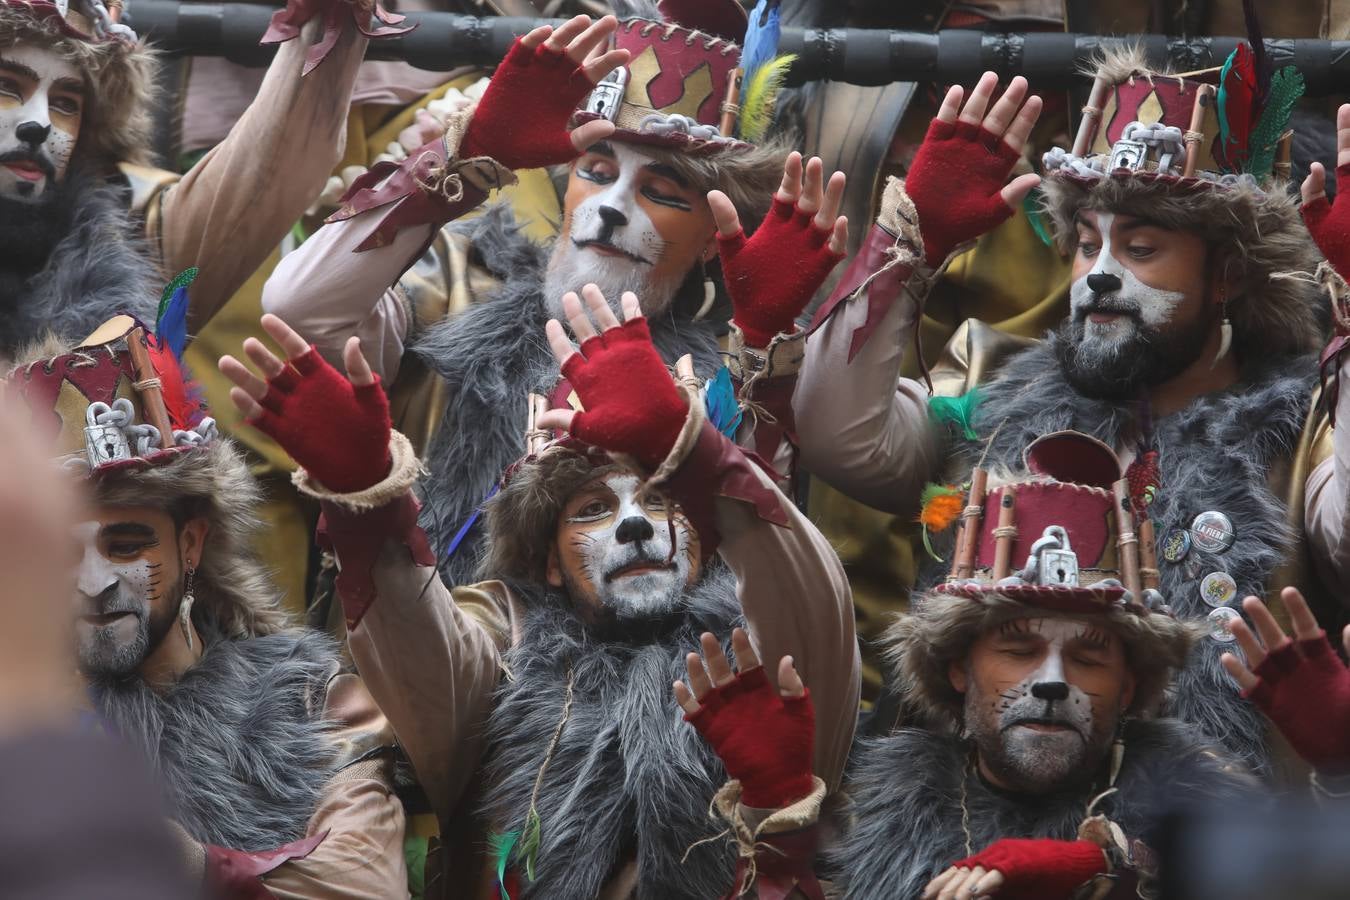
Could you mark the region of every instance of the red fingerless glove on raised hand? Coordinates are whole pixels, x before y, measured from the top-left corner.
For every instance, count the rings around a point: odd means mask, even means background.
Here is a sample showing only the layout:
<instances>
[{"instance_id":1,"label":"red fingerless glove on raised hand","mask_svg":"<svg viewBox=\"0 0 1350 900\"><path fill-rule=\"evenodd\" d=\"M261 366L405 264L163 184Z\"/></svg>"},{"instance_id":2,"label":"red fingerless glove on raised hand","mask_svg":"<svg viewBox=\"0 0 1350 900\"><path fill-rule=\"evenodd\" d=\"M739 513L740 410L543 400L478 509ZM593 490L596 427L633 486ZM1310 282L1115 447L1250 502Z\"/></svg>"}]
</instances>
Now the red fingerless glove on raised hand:
<instances>
[{"instance_id":1,"label":"red fingerless glove on raised hand","mask_svg":"<svg viewBox=\"0 0 1350 900\"><path fill-rule=\"evenodd\" d=\"M1287 641L1269 653L1253 671L1261 680L1252 688L1243 692L1277 727L1299 755L1319 772L1338 775L1350 773L1350 672L1341 661L1323 633L1319 637L1301 641Z\"/></svg>"},{"instance_id":2,"label":"red fingerless glove on raised hand","mask_svg":"<svg viewBox=\"0 0 1350 900\"><path fill-rule=\"evenodd\" d=\"M814 743L814 712L808 689L800 698L784 698L769 681L762 665L739 674L727 685L716 688L700 701L699 712L685 717L710 744L723 762L729 775L741 782L741 803L752 808L777 809L807 797L813 789L812 758Z\"/></svg>"},{"instance_id":3,"label":"red fingerless glove on raised hand","mask_svg":"<svg viewBox=\"0 0 1350 900\"><path fill-rule=\"evenodd\" d=\"M247 422L272 438L323 487L339 493L359 492L378 483L389 474L392 463L390 452L391 422L388 403L377 376L373 384L358 388L321 357L312 345L307 353L291 361L283 371L269 380L267 392L259 402L264 411Z\"/></svg>"},{"instance_id":4,"label":"red fingerless glove on raised hand","mask_svg":"<svg viewBox=\"0 0 1350 900\"><path fill-rule=\"evenodd\" d=\"M952 866L996 870L1004 876L1004 885L996 892L1000 900L1063 900L1095 876L1110 870L1102 847L1085 840L1064 841L1049 839L1000 839L974 856L955 862Z\"/></svg>"},{"instance_id":5,"label":"red fingerless glove on raised hand","mask_svg":"<svg viewBox=\"0 0 1350 900\"><path fill-rule=\"evenodd\" d=\"M1000 195L1019 156L1002 138L973 123L933 120L905 179L905 191L914 203L925 247L925 259L930 266L939 266L957 246L980 236L1010 217L1013 211Z\"/></svg>"},{"instance_id":6,"label":"red fingerless glove on raised hand","mask_svg":"<svg viewBox=\"0 0 1350 900\"><path fill-rule=\"evenodd\" d=\"M660 355L653 346L646 319L640 316L590 338L562 364L562 373L580 398L584 410L575 415L569 431L579 439L605 450L631 455L652 470L661 465L674 447L689 411Z\"/></svg>"},{"instance_id":7,"label":"red fingerless glove on raised hand","mask_svg":"<svg viewBox=\"0 0 1350 900\"><path fill-rule=\"evenodd\" d=\"M518 38L491 78L488 87L473 114L459 149L459 158L487 156L510 169L534 168L568 162L578 155L567 130L570 118L594 86L581 68L563 52L551 50L544 43L533 49L525 47Z\"/></svg>"},{"instance_id":8,"label":"red fingerless glove on raised hand","mask_svg":"<svg viewBox=\"0 0 1350 900\"><path fill-rule=\"evenodd\" d=\"M1324 195L1302 206L1301 211L1305 224L1319 249L1338 274L1350 280L1350 200L1344 200L1344 194L1338 192L1335 203L1330 203ZM1350 190L1350 163L1336 167L1336 183L1339 188L1343 184Z\"/></svg>"},{"instance_id":9,"label":"red fingerless glove on raised hand","mask_svg":"<svg viewBox=\"0 0 1350 900\"><path fill-rule=\"evenodd\" d=\"M747 344L764 349L777 334L795 330L795 321L844 254L834 252L828 247L832 229L821 229L815 225L814 216L775 196L768 215L752 237L747 239L742 229L729 237L717 236L724 279L733 304L733 318L744 334Z\"/></svg>"}]
</instances>

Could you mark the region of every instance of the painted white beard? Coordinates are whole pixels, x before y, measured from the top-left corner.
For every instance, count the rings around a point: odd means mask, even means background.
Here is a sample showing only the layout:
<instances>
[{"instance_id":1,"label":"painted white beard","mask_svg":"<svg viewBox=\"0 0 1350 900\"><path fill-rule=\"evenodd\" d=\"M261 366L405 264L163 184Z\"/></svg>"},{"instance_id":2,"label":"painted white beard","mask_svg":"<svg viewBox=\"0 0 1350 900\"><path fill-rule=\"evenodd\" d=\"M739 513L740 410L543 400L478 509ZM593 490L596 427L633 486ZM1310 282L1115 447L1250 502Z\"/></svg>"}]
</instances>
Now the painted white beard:
<instances>
[{"instance_id":1,"label":"painted white beard","mask_svg":"<svg viewBox=\"0 0 1350 900\"><path fill-rule=\"evenodd\" d=\"M552 317L565 321L562 311L562 296L568 292L579 292L587 283L595 283L616 315L621 317L621 295L630 290L638 297L643 314L649 318L655 318L666 312L683 282L683 277L676 279L652 279L650 267L625 258L604 255L588 249L578 247L566 238L559 238L545 273L543 289L548 311Z\"/></svg>"},{"instance_id":2,"label":"painted white beard","mask_svg":"<svg viewBox=\"0 0 1350 900\"><path fill-rule=\"evenodd\" d=\"M82 672L92 675L124 675L136 669L150 650L151 596L160 585L159 567L141 561L125 564L114 563L105 558L95 544L99 523L89 522L77 525L76 533L85 545L78 576L77 615L127 613L109 624L99 625L80 619L76 623L77 661Z\"/></svg>"},{"instance_id":3,"label":"painted white beard","mask_svg":"<svg viewBox=\"0 0 1350 900\"><path fill-rule=\"evenodd\" d=\"M1099 303L1103 303L1107 308L1127 309L1135 313L1146 328L1157 330L1172 319L1179 304L1185 300L1185 293L1164 290L1147 285L1113 255L1110 233L1114 222L1114 214L1099 211L1096 220L1102 242L1095 263L1091 271L1074 282L1070 290L1071 310L1075 316ZM1119 321L1111 323L1086 323L1085 333L1089 339L1107 339L1119 341L1132 335L1135 330L1133 322ZM1122 284L1121 289L1096 299L1087 282L1088 277L1096 274L1115 275Z\"/></svg>"}]
</instances>

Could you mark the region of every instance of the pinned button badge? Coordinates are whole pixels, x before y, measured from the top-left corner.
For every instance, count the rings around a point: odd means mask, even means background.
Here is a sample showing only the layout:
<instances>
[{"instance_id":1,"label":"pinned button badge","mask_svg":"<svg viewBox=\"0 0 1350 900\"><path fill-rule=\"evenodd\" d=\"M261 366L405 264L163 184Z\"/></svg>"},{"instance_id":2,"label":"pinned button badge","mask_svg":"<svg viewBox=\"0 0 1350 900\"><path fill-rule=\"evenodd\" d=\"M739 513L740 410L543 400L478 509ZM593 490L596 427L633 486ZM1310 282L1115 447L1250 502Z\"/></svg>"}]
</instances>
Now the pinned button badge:
<instances>
[{"instance_id":1,"label":"pinned button badge","mask_svg":"<svg viewBox=\"0 0 1350 900\"><path fill-rule=\"evenodd\" d=\"M1191 545L1191 538L1188 531L1178 527L1168 531L1162 542L1162 556L1168 563L1179 563L1188 555Z\"/></svg>"},{"instance_id":2,"label":"pinned button badge","mask_svg":"<svg viewBox=\"0 0 1350 900\"><path fill-rule=\"evenodd\" d=\"M1237 589L1235 580L1225 572L1217 571L1210 573L1203 578L1200 587L1201 598L1209 607L1221 607L1226 606L1236 597Z\"/></svg>"},{"instance_id":3,"label":"pinned button badge","mask_svg":"<svg viewBox=\"0 0 1350 900\"><path fill-rule=\"evenodd\" d=\"M1235 531L1231 521L1225 514L1215 511L1205 511L1196 516L1188 529L1194 546L1211 553L1223 553L1231 547L1235 539Z\"/></svg>"},{"instance_id":4,"label":"pinned button badge","mask_svg":"<svg viewBox=\"0 0 1350 900\"><path fill-rule=\"evenodd\" d=\"M1211 611L1207 617L1210 628L1209 636L1214 640L1221 643L1230 643L1236 640L1235 636L1228 630L1228 622L1240 618L1239 613L1230 607L1219 607Z\"/></svg>"}]
</instances>

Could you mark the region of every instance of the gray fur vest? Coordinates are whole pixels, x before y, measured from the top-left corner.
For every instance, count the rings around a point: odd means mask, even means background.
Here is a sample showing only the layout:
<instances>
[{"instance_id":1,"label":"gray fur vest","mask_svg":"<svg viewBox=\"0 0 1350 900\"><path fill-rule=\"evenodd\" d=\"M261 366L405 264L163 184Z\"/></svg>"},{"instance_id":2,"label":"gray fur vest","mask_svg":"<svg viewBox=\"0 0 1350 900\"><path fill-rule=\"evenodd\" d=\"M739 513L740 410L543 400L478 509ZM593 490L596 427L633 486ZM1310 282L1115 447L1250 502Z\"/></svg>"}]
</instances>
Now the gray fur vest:
<instances>
[{"instance_id":1,"label":"gray fur vest","mask_svg":"<svg viewBox=\"0 0 1350 900\"><path fill-rule=\"evenodd\" d=\"M1203 620L1210 610L1199 594L1202 578L1213 571L1226 571L1237 582L1237 597L1265 594L1270 577L1291 552L1298 537L1287 527L1285 503L1268 486L1269 471L1292 455L1305 424L1316 379L1316 359L1310 355L1249 361L1233 388L1197 398L1184 410L1155 420L1153 428L1161 475L1160 489L1150 508L1159 543L1172 527L1186 528L1196 515L1209 510L1225 513L1234 524L1237 539L1228 551L1214 555L1194 547L1180 563L1168 563L1158 549L1162 593L1178 617ZM988 456L989 465L1020 466L1023 450L1037 436L1065 429L1086 432L1113 446L1125 445L1137 421L1130 405L1085 398L1067 383L1055 355L1054 335L1012 358L982 391L975 426L981 440L967 445L963 466L971 464L990 434L999 429ZM1267 764L1264 720L1250 704L1241 699L1218 659L1231 646L1206 637L1199 641L1186 668L1177 675L1168 714L1197 725L1245 764L1259 771Z\"/></svg>"},{"instance_id":2,"label":"gray fur vest","mask_svg":"<svg viewBox=\"0 0 1350 900\"><path fill-rule=\"evenodd\" d=\"M498 832L522 829L549 742L563 713L570 673L574 697L557 749L547 766L536 807L543 822L534 882L522 879L525 897L555 900L592 900L625 860L636 859L638 870L637 898L704 900L723 895L733 881L734 857L726 840L711 841L685 851L721 830L709 817L710 800L727 777L720 761L683 717L672 697L670 683L685 676L684 658L705 631L727 637L740 616L734 576L719 563L688 593L683 614L640 635L631 625L621 634L592 634L560 597L522 594L528 605L521 643L509 651L504 662L511 675L500 684L490 722L484 817Z\"/></svg>"},{"instance_id":3,"label":"gray fur vest","mask_svg":"<svg viewBox=\"0 0 1350 900\"><path fill-rule=\"evenodd\" d=\"M94 685L95 704L112 730L143 752L154 771L170 815L197 841L250 852L271 849L304 836L322 789L335 772L336 751L321 716L328 680L339 668L338 650L332 639L318 632L294 630L240 640L208 638L204 656L165 693L157 694L138 678Z\"/></svg>"},{"instance_id":4,"label":"gray fur vest","mask_svg":"<svg viewBox=\"0 0 1350 900\"><path fill-rule=\"evenodd\" d=\"M115 315L126 311L153 327L164 279L150 258L141 233L142 225L128 212L128 191L124 185L90 179L77 195L70 230L53 249L44 268L25 281L21 295L0 297L0 360L13 359L18 352L52 334L67 344L82 339Z\"/></svg>"},{"instance_id":5,"label":"gray fur vest","mask_svg":"<svg viewBox=\"0 0 1350 900\"><path fill-rule=\"evenodd\" d=\"M847 834L829 854L829 867L842 897L916 899L927 882L958 860L1002 838L1045 838L1073 840L1090 802L1105 786L1099 783L1057 795L1017 795L991 787L976 772L966 773L971 756L969 746L955 737L907 727L886 736L864 740L855 749L856 765L850 780ZM1257 782L1217 753L1196 728L1175 720L1131 721L1124 730L1126 752L1114 794L1100 803L1097 810L1121 826L1128 838L1157 847L1155 830L1166 814L1208 804L1227 809L1252 809ZM963 782L970 834L969 853L962 825Z\"/></svg>"},{"instance_id":6,"label":"gray fur vest","mask_svg":"<svg viewBox=\"0 0 1350 900\"><path fill-rule=\"evenodd\" d=\"M548 250L524 237L506 205L498 205L479 218L451 227L466 232L483 264L503 282L489 300L432 326L413 341L412 350L448 383L448 398L442 421L427 450L428 477L423 480L422 524L441 558L440 570L449 585L477 581L483 535L480 522L473 525L452 557L445 555L452 538L471 518L508 466L523 455L528 392L549 394L557 384L560 373L543 333L550 314L541 288ZM649 321L653 338L664 359L672 365L682 354L693 354L696 371L707 377L721 364L714 325L669 315Z\"/></svg>"}]
</instances>

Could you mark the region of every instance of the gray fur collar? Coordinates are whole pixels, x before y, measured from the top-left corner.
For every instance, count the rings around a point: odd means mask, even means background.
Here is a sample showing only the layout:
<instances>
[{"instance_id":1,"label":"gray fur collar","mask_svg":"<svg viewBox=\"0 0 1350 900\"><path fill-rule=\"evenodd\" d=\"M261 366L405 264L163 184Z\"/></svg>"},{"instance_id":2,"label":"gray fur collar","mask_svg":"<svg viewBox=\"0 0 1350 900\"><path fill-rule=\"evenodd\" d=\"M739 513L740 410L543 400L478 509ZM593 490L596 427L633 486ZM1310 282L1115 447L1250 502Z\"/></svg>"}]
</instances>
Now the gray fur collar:
<instances>
[{"instance_id":1,"label":"gray fur collar","mask_svg":"<svg viewBox=\"0 0 1350 900\"><path fill-rule=\"evenodd\" d=\"M507 653L505 664L512 677L501 681L490 723L484 818L498 831L522 829L535 781L564 706L569 666L574 684L572 706L558 746L546 772L537 806L543 825L534 883L526 883L524 897L591 900L625 860L637 859L639 898L706 900L723 894L732 880L734 859L725 840L700 844L681 862L687 849L720 830L709 817L710 800L726 778L720 761L692 727L684 723L671 694L671 682L685 676L684 658L705 631L727 636L740 617L735 577L718 564L688 594L685 615L654 633L627 639L590 632L562 598L527 590L522 642Z\"/></svg>"},{"instance_id":2,"label":"gray fur collar","mask_svg":"<svg viewBox=\"0 0 1350 900\"><path fill-rule=\"evenodd\" d=\"M1198 512L1221 511L1233 521L1238 536L1231 550L1217 555L1194 548L1180 564L1166 562L1158 552L1163 595L1180 618L1203 619L1211 610L1201 599L1199 588L1205 574L1223 569L1237 581L1238 596L1263 595L1269 578L1294 547L1297 538L1285 524L1285 504L1268 487L1268 472L1294 451L1307 416L1317 371L1313 356L1289 356L1249 362L1239 383L1229 390L1200 397L1182 411L1156 420L1153 426L1161 473L1161 490L1150 508L1160 543L1171 527L1186 527ZM1056 335L1010 359L992 382L983 386L975 424L981 440L967 445L961 465L968 467L983 448L982 441L999 428L989 454L990 464L1020 468L1022 451L1036 436L1068 428L1088 433L1113 446L1124 444L1136 421L1130 405L1093 400L1076 392L1064 379L1055 355ZM1199 726L1247 765L1261 771L1267 763L1264 719L1237 692L1218 660L1229 645L1202 637L1186 667L1178 674L1168 713Z\"/></svg>"},{"instance_id":3,"label":"gray fur collar","mask_svg":"<svg viewBox=\"0 0 1350 900\"><path fill-rule=\"evenodd\" d=\"M94 684L92 691L96 706L111 729L140 750L153 768L172 816L195 840L246 852L270 849L303 837L323 787L335 772L336 752L321 716L328 680L338 669L338 649L330 637L310 630L292 630L240 640L217 637L208 641L204 655L166 694L157 694L138 678Z\"/></svg>"},{"instance_id":4,"label":"gray fur collar","mask_svg":"<svg viewBox=\"0 0 1350 900\"><path fill-rule=\"evenodd\" d=\"M149 257L138 223L129 212L126 186L89 179L77 195L70 232L55 246L45 267L25 282L23 295L0 297L0 359L13 359L18 352L52 334L65 343L81 340L114 315L125 311L152 325L164 279Z\"/></svg>"},{"instance_id":5,"label":"gray fur collar","mask_svg":"<svg viewBox=\"0 0 1350 900\"><path fill-rule=\"evenodd\" d=\"M550 316L540 287L549 252L523 235L506 205L498 205L479 218L451 227L466 232L485 266L503 281L491 298L433 326L415 339L411 349L447 381L449 397L441 424L428 449L422 522L442 559L440 570L450 585L477 581L483 530L476 522L453 557L443 558L451 538L467 522L507 467L524 453L527 393L549 393L560 379L558 367L544 337L544 326ZM721 365L714 325L671 316L649 321L654 341L669 364L685 353L693 354L696 370L707 377Z\"/></svg>"},{"instance_id":6,"label":"gray fur collar","mask_svg":"<svg viewBox=\"0 0 1350 900\"><path fill-rule=\"evenodd\" d=\"M954 862L968 855L962 827L961 795L965 787L972 850L976 853L1002 837L1074 839L1089 803L1105 787L1101 783L1058 795L1018 796L987 785L977 774L964 775L971 752L958 738L906 727L884 737L868 739L855 748L856 766L849 783L848 832L829 856L835 884L845 898L917 898L926 883ZM1166 813L1203 804L1229 809L1251 809L1257 787L1255 780L1212 749L1212 745L1193 727L1175 720L1133 721L1126 726L1124 762L1116 785L1118 792L1101 803L1098 810L1119 824L1129 838L1157 846L1155 830Z\"/></svg>"}]
</instances>

